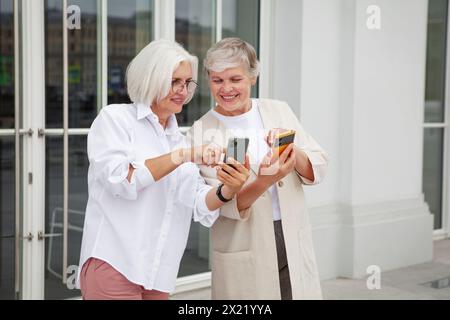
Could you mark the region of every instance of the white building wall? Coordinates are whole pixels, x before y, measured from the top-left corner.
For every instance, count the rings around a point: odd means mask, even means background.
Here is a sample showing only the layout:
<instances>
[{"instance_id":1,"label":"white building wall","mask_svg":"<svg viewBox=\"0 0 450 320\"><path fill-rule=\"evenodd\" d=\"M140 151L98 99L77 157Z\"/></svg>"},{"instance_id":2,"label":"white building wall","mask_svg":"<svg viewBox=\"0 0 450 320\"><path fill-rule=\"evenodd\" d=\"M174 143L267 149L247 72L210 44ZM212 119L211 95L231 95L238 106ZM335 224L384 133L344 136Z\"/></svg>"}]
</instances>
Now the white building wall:
<instances>
[{"instance_id":1,"label":"white building wall","mask_svg":"<svg viewBox=\"0 0 450 320\"><path fill-rule=\"evenodd\" d=\"M340 277L364 277L368 265L377 265L386 270L429 261L432 256L432 218L422 197L422 176L423 112L425 77L427 18L427 0L276 0L275 5L273 98L286 100L300 117L302 124L329 153L331 159L328 177L321 185L307 188L307 199L313 224L315 247L322 279ZM381 30L368 30L366 23L369 16L365 11L370 4L381 8Z\"/></svg>"}]
</instances>

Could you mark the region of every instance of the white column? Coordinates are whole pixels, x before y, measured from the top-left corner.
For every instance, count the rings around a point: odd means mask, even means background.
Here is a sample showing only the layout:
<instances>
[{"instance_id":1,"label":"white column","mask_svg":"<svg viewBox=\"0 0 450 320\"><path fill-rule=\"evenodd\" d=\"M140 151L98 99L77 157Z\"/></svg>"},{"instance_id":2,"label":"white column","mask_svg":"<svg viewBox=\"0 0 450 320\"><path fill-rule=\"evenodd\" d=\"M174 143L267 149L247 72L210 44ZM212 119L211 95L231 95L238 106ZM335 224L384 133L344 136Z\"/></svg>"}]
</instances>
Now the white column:
<instances>
[{"instance_id":1,"label":"white column","mask_svg":"<svg viewBox=\"0 0 450 320\"><path fill-rule=\"evenodd\" d=\"M315 248L321 277L325 279L341 276L358 278L365 276L368 265L377 265L384 271L429 261L432 257L432 217L422 195L422 154L427 22L427 0L341 0L303 0L300 9L299 23L293 28L294 22L283 24L285 16L280 13L300 6L295 0L281 0L277 5L275 27L277 36L274 63L277 72L275 98L294 101L300 98L300 119L305 128L324 148L331 156L328 177L321 185L306 188L306 198L311 216ZM372 4L381 8L381 30L367 29L367 9ZM295 72L282 70L291 63L296 63L292 48L299 49L301 82L299 91ZM300 45L295 41L301 32Z\"/></svg>"},{"instance_id":2,"label":"white column","mask_svg":"<svg viewBox=\"0 0 450 320\"><path fill-rule=\"evenodd\" d=\"M23 128L31 128L35 133L30 137L26 135L23 139L23 229L23 234L33 233L34 237L32 241L23 240L23 299L42 299L44 295L44 241L38 241L37 234L45 229L45 203L44 199L45 187L45 140L38 137L38 128L44 128L45 122L45 73L44 4L44 0L34 0L32 1L22 1L22 24L21 41L23 65L21 78L22 84Z\"/></svg>"},{"instance_id":3,"label":"white column","mask_svg":"<svg viewBox=\"0 0 450 320\"><path fill-rule=\"evenodd\" d=\"M155 0L155 8L154 12L155 26L155 39L162 39L175 40L175 10L176 0Z\"/></svg>"},{"instance_id":4,"label":"white column","mask_svg":"<svg viewBox=\"0 0 450 320\"><path fill-rule=\"evenodd\" d=\"M259 86L259 96L262 98L273 98L273 83L272 79L274 71L273 65L274 61L274 49L273 45L274 37L274 32L273 28L274 20L274 13L275 7L274 0L261 0L260 7L260 53L259 57L261 65L260 69Z\"/></svg>"}]
</instances>

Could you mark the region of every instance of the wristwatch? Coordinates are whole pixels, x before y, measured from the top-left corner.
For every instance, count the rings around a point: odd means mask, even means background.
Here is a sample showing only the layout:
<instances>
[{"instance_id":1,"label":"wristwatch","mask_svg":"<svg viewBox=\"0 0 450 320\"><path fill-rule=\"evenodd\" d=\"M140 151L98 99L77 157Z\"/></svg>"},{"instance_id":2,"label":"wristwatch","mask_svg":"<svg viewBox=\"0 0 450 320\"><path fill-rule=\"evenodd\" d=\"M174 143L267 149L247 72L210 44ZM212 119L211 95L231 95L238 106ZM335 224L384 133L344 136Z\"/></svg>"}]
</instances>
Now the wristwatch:
<instances>
[{"instance_id":1,"label":"wristwatch","mask_svg":"<svg viewBox=\"0 0 450 320\"><path fill-rule=\"evenodd\" d=\"M217 196L220 200L221 201L225 203L230 201L233 199L226 199L222 194L221 190L224 185L222 184L220 184L217 189L216 194Z\"/></svg>"}]
</instances>

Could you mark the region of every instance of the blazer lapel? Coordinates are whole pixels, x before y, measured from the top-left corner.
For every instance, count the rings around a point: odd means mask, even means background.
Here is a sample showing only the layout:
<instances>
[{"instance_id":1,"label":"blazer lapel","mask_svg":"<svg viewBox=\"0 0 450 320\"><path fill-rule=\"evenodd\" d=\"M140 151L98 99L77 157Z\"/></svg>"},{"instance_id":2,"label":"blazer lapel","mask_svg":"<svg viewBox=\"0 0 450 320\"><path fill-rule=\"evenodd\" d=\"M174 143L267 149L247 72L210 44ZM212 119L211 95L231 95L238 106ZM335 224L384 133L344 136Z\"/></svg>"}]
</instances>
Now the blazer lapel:
<instances>
[{"instance_id":1,"label":"blazer lapel","mask_svg":"<svg viewBox=\"0 0 450 320\"><path fill-rule=\"evenodd\" d=\"M277 128L279 124L275 122L275 119L279 117L277 117L273 116L270 111L270 106L267 102L267 100L262 99L258 99L257 101L260 113L264 128L267 132L268 133L270 129Z\"/></svg>"}]
</instances>

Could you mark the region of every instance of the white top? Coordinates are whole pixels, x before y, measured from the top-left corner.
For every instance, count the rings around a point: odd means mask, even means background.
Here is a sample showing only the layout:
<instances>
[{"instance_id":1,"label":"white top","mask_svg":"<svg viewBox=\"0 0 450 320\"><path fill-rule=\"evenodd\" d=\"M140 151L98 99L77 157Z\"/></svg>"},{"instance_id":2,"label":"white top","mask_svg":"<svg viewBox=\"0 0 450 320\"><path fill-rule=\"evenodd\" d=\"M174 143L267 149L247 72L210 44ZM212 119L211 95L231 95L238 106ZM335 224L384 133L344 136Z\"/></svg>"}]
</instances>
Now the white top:
<instances>
[{"instance_id":1,"label":"white top","mask_svg":"<svg viewBox=\"0 0 450 320\"><path fill-rule=\"evenodd\" d=\"M230 130L235 137L249 137L249 142L248 151L250 159L252 165L259 165L265 156L270 150L269 146L265 140L268 132L264 127L257 102L256 100L252 99L252 106L249 111L243 114L235 116L225 116L213 110L212 109L212 114L219 119L218 120L222 122L226 128ZM276 186L272 185L268 190L272 200L273 217L274 221L281 220L281 216L278 192Z\"/></svg>"},{"instance_id":2,"label":"white top","mask_svg":"<svg viewBox=\"0 0 450 320\"><path fill-rule=\"evenodd\" d=\"M144 163L146 159L155 158L179 148L188 146L186 139L179 131L175 116L170 117L166 130L160 125L157 117L148 106L141 104L109 105L103 109L93 123L88 136L88 156L90 164L88 174L89 199L87 204L77 282L79 288L79 275L83 265L91 256L105 261L126 277L131 282L141 285L148 290L154 289L164 292L173 292L180 262L186 246L192 218L209 228L219 216L219 210L209 211L204 200L211 187L206 185L196 165L192 163L183 164L167 176L156 182ZM128 174L130 162L135 169L130 183L126 178Z\"/></svg>"}]
</instances>

